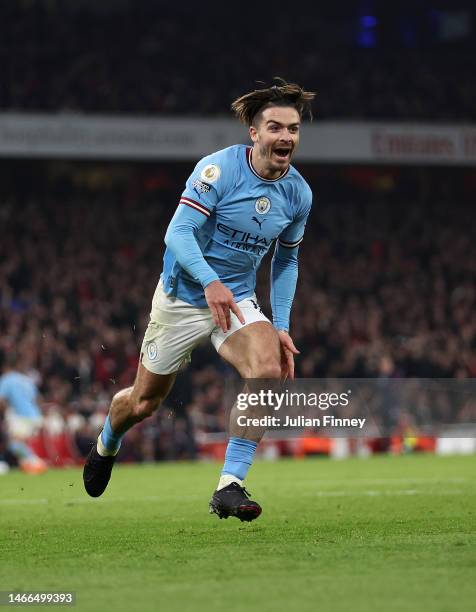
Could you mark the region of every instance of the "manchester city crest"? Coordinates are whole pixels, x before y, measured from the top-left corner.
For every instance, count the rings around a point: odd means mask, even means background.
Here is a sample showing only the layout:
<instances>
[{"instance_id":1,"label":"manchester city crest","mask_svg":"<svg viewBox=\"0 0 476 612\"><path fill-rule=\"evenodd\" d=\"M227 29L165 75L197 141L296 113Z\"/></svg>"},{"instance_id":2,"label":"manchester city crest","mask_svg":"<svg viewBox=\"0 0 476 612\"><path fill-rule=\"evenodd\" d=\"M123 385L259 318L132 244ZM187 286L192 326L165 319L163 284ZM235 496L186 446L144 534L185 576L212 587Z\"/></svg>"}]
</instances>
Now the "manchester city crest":
<instances>
[{"instance_id":1,"label":"manchester city crest","mask_svg":"<svg viewBox=\"0 0 476 612\"><path fill-rule=\"evenodd\" d=\"M271 202L269 198L265 197L261 197L256 200L255 207L255 209L257 213L262 215L265 214L270 210L271 206Z\"/></svg>"},{"instance_id":2,"label":"manchester city crest","mask_svg":"<svg viewBox=\"0 0 476 612\"><path fill-rule=\"evenodd\" d=\"M147 350L148 356L151 361L154 361L157 357L158 352L156 343L154 341L150 341L147 346Z\"/></svg>"}]
</instances>

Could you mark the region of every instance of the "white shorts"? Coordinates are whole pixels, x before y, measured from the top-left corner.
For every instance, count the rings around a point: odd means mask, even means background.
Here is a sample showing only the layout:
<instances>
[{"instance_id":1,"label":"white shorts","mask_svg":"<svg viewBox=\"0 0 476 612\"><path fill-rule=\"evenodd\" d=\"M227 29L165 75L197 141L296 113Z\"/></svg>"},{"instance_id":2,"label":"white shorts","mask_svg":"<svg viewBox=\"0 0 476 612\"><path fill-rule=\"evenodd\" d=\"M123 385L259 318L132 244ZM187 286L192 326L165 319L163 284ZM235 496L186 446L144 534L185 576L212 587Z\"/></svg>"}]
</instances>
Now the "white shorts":
<instances>
[{"instance_id":1,"label":"white shorts","mask_svg":"<svg viewBox=\"0 0 476 612\"><path fill-rule=\"evenodd\" d=\"M5 416L7 432L10 437L20 439L27 439L36 434L41 427L43 421L42 417L31 418L20 416L15 413L11 410L7 409Z\"/></svg>"},{"instance_id":2,"label":"white shorts","mask_svg":"<svg viewBox=\"0 0 476 612\"><path fill-rule=\"evenodd\" d=\"M177 298L167 296L163 289L162 282L159 282L153 298L149 324L146 330L141 349L141 360L146 369L155 374L169 374L177 371L183 363L189 362L193 350L203 339L210 338L217 352L225 340L235 332L244 327L235 315L231 313L231 329L225 334L220 327L215 325L211 312L209 308L198 308ZM270 321L267 317L263 314L256 300L256 295L237 303L245 319L245 325L260 321Z\"/></svg>"}]
</instances>

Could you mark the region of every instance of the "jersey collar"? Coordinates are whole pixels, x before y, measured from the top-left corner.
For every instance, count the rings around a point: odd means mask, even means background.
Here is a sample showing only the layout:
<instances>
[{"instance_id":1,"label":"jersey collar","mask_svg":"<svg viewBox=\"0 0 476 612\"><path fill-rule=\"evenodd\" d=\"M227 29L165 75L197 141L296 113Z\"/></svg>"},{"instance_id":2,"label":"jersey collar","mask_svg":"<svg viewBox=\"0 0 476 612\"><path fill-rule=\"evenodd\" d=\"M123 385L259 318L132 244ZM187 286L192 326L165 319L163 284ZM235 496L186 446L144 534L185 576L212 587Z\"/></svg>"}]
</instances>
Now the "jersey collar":
<instances>
[{"instance_id":1,"label":"jersey collar","mask_svg":"<svg viewBox=\"0 0 476 612\"><path fill-rule=\"evenodd\" d=\"M274 179L268 179L261 176L254 168L252 164L252 147L246 147L246 157L247 163L252 173L258 178L263 181L268 182L275 182L281 180L289 172L290 164L286 169L281 175Z\"/></svg>"}]
</instances>

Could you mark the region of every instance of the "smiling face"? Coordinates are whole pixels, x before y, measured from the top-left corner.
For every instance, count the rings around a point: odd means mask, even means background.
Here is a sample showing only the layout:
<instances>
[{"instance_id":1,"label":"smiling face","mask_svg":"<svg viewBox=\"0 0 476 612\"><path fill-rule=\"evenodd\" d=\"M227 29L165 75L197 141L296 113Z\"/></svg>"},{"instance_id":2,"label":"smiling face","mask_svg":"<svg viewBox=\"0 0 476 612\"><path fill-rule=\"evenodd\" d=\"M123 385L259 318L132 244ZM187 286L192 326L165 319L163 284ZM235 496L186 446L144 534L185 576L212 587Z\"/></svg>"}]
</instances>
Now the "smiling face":
<instances>
[{"instance_id":1,"label":"smiling face","mask_svg":"<svg viewBox=\"0 0 476 612\"><path fill-rule=\"evenodd\" d=\"M300 117L298 112L293 106L271 106L260 112L249 129L251 138L254 143L252 161L257 172L267 178L275 178L281 175L289 166L293 154L299 142Z\"/></svg>"}]
</instances>

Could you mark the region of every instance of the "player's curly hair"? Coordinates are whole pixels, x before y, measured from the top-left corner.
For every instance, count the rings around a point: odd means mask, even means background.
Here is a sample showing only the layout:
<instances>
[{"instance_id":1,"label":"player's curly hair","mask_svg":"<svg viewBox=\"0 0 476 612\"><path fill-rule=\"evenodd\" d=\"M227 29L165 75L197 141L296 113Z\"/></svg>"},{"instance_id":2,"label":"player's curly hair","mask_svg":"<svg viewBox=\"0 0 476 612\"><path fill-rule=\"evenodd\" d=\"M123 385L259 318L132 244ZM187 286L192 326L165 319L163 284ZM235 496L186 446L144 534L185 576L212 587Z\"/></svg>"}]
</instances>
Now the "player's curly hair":
<instances>
[{"instance_id":1,"label":"player's curly hair","mask_svg":"<svg viewBox=\"0 0 476 612\"><path fill-rule=\"evenodd\" d=\"M267 107L276 106L291 106L295 108L301 117L306 113L312 121L313 118L311 104L316 94L305 90L295 83L288 83L279 77L275 77L275 80L280 83L267 88L255 90L238 98L232 103L231 108L240 121L248 126L252 125L257 115Z\"/></svg>"}]
</instances>

